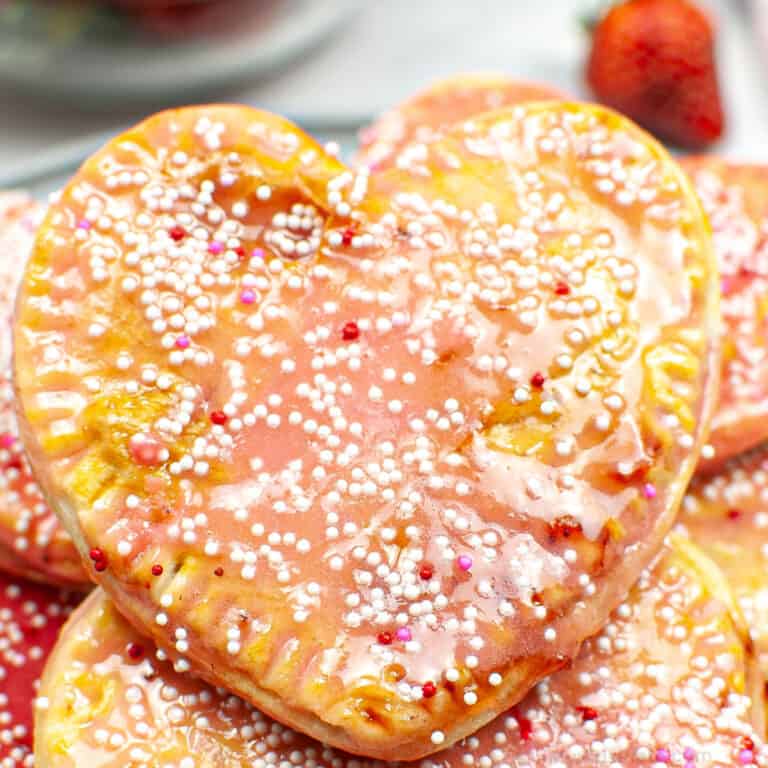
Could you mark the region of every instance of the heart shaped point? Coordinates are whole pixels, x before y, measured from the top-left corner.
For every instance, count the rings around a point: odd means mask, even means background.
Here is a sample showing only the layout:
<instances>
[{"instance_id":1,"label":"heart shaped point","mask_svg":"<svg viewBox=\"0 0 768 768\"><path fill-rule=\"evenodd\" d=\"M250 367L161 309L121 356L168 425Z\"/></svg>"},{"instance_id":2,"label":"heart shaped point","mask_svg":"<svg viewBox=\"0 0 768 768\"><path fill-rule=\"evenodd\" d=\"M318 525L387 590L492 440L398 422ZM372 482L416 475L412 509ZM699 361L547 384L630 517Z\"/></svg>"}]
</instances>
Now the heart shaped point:
<instances>
[{"instance_id":1,"label":"heart shaped point","mask_svg":"<svg viewBox=\"0 0 768 768\"><path fill-rule=\"evenodd\" d=\"M672 535L654 565L647 569L597 637L587 640L570 668L559 671L531 691L520 704L468 738L424 760L424 768L458 768L469 765L551 765L562 763L578 768L613 762L631 768L668 764L707 764L719 768L740 765L762 766L767 757L759 698L751 705L749 697L762 687L740 613L717 567L689 541ZM209 764L240 768L274 765L297 765L318 768L383 768L381 762L353 757L321 745L273 721L244 702L173 669L174 659L155 658L155 650L132 629L102 592L96 590L67 626L47 667L41 690L48 706L39 710L36 722L35 754L38 768L75 768L87 759L103 768L121 768L135 760L191 767L202 753ZM430 680L423 685L424 698L433 699L439 688ZM708 692L713 668L718 669L718 692Z\"/></svg>"},{"instance_id":2,"label":"heart shaped point","mask_svg":"<svg viewBox=\"0 0 768 768\"><path fill-rule=\"evenodd\" d=\"M574 658L583 640L597 631L660 547L696 461L714 397L718 366L717 279L707 225L688 181L664 150L630 122L600 107L552 102L494 112L447 131L387 171L349 170L284 119L243 107L205 106L160 114L111 142L86 163L51 209L38 237L18 303L15 372L33 464L83 554L98 548L93 574L134 624L212 683L224 685L284 723L346 751L383 759L417 759L470 734L518 701L536 681ZM159 461L136 461L135 435L153 435Z\"/></svg>"}]
</instances>

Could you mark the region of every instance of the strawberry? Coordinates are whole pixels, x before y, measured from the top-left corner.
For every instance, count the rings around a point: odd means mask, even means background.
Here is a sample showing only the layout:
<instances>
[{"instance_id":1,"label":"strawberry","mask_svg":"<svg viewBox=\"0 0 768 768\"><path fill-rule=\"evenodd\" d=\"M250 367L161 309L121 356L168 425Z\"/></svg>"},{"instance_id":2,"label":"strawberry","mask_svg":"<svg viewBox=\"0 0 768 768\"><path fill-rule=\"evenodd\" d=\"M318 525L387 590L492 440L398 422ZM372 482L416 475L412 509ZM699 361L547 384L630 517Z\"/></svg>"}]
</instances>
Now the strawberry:
<instances>
[{"instance_id":1,"label":"strawberry","mask_svg":"<svg viewBox=\"0 0 768 768\"><path fill-rule=\"evenodd\" d=\"M243 7L247 7L247 0L110 0L110 4L138 24L143 31L155 36L175 38L214 32L227 25Z\"/></svg>"},{"instance_id":2,"label":"strawberry","mask_svg":"<svg viewBox=\"0 0 768 768\"><path fill-rule=\"evenodd\" d=\"M587 67L587 80L599 100L629 116L660 137L680 146L700 148L718 139L723 133L724 121L715 62L713 27L707 14L687 0L626 0L611 8L596 25L593 32L592 48Z\"/></svg>"}]
</instances>

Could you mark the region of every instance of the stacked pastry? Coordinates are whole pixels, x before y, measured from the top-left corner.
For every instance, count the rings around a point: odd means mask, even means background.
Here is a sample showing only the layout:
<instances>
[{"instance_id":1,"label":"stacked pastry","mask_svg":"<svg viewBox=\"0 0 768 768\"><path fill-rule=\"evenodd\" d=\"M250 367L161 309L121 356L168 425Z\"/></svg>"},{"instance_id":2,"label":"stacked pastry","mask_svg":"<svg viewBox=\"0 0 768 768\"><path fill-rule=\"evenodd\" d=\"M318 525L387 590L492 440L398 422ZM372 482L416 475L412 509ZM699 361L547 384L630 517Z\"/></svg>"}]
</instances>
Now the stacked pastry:
<instances>
[{"instance_id":1,"label":"stacked pastry","mask_svg":"<svg viewBox=\"0 0 768 768\"><path fill-rule=\"evenodd\" d=\"M86 162L23 242L6 246L8 264L23 272L13 322L15 403L26 455L10 420L5 440L9 564L50 578L67 558L66 529L91 581L99 585L66 625L48 661L35 704L35 766L354 768L412 761L427 766L768 766L763 705L768 653L768 457L758 448L768 429L765 281L762 172L701 158L684 169L632 122L602 107L561 101L553 91L486 76L456 78L417 96L366 132L356 163L348 167L286 120L243 106L206 106L161 113L116 139ZM32 764L23 743L0 753L0 766ZM10 608L7 633L23 646L22 611ZM0 746L23 736L10 713Z\"/></svg>"}]
</instances>

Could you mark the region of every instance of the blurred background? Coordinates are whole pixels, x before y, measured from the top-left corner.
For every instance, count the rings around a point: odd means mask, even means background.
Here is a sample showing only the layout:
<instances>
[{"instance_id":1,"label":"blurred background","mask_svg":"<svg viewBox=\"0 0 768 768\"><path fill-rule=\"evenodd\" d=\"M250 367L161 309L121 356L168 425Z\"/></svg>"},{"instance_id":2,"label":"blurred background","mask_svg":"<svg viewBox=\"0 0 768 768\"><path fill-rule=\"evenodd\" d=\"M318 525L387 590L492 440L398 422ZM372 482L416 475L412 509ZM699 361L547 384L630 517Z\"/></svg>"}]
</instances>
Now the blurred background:
<instances>
[{"instance_id":1,"label":"blurred background","mask_svg":"<svg viewBox=\"0 0 768 768\"><path fill-rule=\"evenodd\" d=\"M432 80L462 71L495 70L517 77L551 83L578 97L589 97L583 72L590 42L582 21L601 6L594 0L301 0L186 0L180 8L153 0L0 0L0 187L23 186L40 193L55 189L74 168L109 136L161 107L204 100L239 101L284 114L321 139L338 141L345 153L353 149L358 129ZM715 18L717 63L728 130L713 150L737 159L768 162L768 88L765 83L768 72L768 0L709 0L700 3Z\"/></svg>"}]
</instances>

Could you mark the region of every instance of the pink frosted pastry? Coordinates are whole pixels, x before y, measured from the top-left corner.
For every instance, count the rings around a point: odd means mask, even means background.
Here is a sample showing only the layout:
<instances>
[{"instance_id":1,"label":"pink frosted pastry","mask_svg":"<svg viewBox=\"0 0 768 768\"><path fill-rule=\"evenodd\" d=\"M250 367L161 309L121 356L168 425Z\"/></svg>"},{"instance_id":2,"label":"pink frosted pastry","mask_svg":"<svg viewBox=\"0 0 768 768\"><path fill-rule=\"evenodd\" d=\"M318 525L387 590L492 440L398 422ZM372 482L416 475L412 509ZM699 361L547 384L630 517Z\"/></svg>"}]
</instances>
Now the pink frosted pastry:
<instances>
[{"instance_id":1,"label":"pink frosted pastry","mask_svg":"<svg viewBox=\"0 0 768 768\"><path fill-rule=\"evenodd\" d=\"M32 755L33 702L37 694L39 681L47 655L55 643L59 631L75 602L75 598L62 592L10 576L0 572L0 767L5 768L31 768L35 764Z\"/></svg>"},{"instance_id":2,"label":"pink frosted pastry","mask_svg":"<svg viewBox=\"0 0 768 768\"><path fill-rule=\"evenodd\" d=\"M649 768L679 765L725 768L768 765L768 753L762 740L760 699L752 706L750 696L761 683L749 651L743 622L719 570L686 540L672 540L656 566L645 574L599 635L587 642L575 664L539 684L518 707L458 744L417 764L423 768L541 766ZM135 768L159 765L181 768L249 768L256 766L300 766L304 768L372 768L386 764L345 756L278 724L234 697L174 671L171 662L133 631L102 592L90 597L67 627L45 673L36 725L36 768Z\"/></svg>"},{"instance_id":3,"label":"pink frosted pastry","mask_svg":"<svg viewBox=\"0 0 768 768\"><path fill-rule=\"evenodd\" d=\"M624 118L595 106L543 103L490 114L445 133L409 165L378 174L348 170L284 119L242 107L210 106L163 113L111 142L87 162L66 188L41 228L20 296L16 340L16 382L23 406L26 442L43 483L96 577L131 622L211 682L225 686L278 720L336 747L381 759L417 759L471 734L516 703L540 678L569 663L585 638L597 631L659 549L696 463L713 402L718 371L717 280L706 221L687 178L657 143Z\"/></svg>"},{"instance_id":4,"label":"pink frosted pastry","mask_svg":"<svg viewBox=\"0 0 768 768\"><path fill-rule=\"evenodd\" d=\"M768 439L768 166L738 165L715 158L701 157L683 160L683 166L690 174L712 224L715 252L720 264L722 293L723 343L722 375L719 406L713 418L710 441L715 453L703 463L704 469L713 469L729 458Z\"/></svg>"},{"instance_id":5,"label":"pink frosted pastry","mask_svg":"<svg viewBox=\"0 0 768 768\"><path fill-rule=\"evenodd\" d=\"M720 567L726 575L737 598L751 630L753 643L765 675L768 681L768 446L763 446L732 459L711 476L697 476L691 485L684 500L679 519L680 524Z\"/></svg>"},{"instance_id":6,"label":"pink frosted pastry","mask_svg":"<svg viewBox=\"0 0 768 768\"><path fill-rule=\"evenodd\" d=\"M477 73L460 75L438 81L379 118L376 122L361 133L359 149L355 159L356 164L369 167L377 172L396 164L398 155L410 144L427 141L435 137L439 130L484 112L510 107L524 102L560 99L564 95L550 86L515 80L500 73Z\"/></svg>"},{"instance_id":7,"label":"pink frosted pastry","mask_svg":"<svg viewBox=\"0 0 768 768\"><path fill-rule=\"evenodd\" d=\"M2 325L0 329L0 570L35 579L66 585L83 585L88 581L74 545L46 504L33 477L17 431L14 395L11 376L12 340L11 321L17 287L33 242L36 228L42 217L43 208L26 194L13 192L0 192L0 314Z\"/></svg>"}]
</instances>

